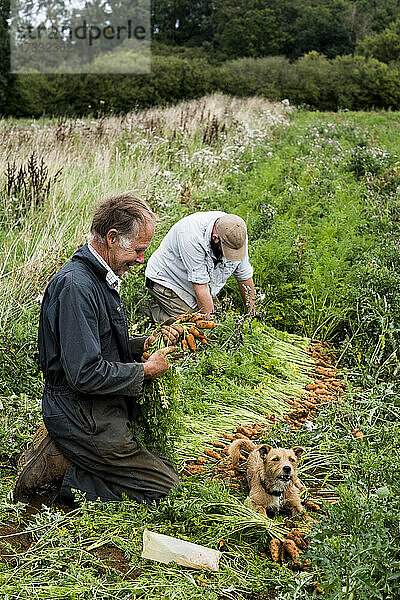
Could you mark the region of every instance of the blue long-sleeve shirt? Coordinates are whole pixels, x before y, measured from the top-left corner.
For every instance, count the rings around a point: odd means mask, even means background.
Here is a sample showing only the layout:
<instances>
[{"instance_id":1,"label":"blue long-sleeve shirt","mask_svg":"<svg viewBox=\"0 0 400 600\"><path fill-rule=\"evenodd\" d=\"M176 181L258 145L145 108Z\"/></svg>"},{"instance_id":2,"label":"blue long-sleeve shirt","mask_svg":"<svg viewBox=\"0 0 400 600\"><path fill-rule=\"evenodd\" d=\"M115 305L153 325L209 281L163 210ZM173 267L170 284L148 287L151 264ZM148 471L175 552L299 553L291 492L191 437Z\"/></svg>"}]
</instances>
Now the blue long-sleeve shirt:
<instances>
[{"instance_id":1,"label":"blue long-sleeve shirt","mask_svg":"<svg viewBox=\"0 0 400 600\"><path fill-rule=\"evenodd\" d=\"M67 387L80 394L138 396L142 389L144 372L143 364L134 360L135 354L138 361L142 352L145 338L129 339L126 314L118 292L107 284L106 279L107 271L84 244L73 256L70 262L57 272L49 283L45 291L41 308L38 343L41 366L47 385Z\"/></svg>"}]
</instances>

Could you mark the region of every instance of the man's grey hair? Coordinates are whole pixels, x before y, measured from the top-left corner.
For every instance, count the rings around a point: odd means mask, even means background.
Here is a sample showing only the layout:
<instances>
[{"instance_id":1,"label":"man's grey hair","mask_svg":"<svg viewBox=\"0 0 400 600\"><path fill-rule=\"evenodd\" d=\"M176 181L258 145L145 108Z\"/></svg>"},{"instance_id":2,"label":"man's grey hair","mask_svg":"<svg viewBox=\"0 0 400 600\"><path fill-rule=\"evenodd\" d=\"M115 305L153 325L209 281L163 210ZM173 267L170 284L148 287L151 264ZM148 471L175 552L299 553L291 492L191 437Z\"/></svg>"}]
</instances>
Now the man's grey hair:
<instances>
[{"instance_id":1,"label":"man's grey hair","mask_svg":"<svg viewBox=\"0 0 400 600\"><path fill-rule=\"evenodd\" d=\"M119 235L119 246L122 248L126 249L130 248L130 247L132 243L132 237L134 237L135 233L134 235L129 238L127 236Z\"/></svg>"},{"instance_id":2,"label":"man's grey hair","mask_svg":"<svg viewBox=\"0 0 400 600\"><path fill-rule=\"evenodd\" d=\"M129 248L134 238L138 235L140 227L146 227L147 224L152 223L156 220L156 216L151 210L147 204L132 191L129 191L121 194L110 196L101 201L94 213L91 228L91 233L94 238L104 243L108 232L112 229L117 229L119 240L119 246L123 248Z\"/></svg>"}]
</instances>

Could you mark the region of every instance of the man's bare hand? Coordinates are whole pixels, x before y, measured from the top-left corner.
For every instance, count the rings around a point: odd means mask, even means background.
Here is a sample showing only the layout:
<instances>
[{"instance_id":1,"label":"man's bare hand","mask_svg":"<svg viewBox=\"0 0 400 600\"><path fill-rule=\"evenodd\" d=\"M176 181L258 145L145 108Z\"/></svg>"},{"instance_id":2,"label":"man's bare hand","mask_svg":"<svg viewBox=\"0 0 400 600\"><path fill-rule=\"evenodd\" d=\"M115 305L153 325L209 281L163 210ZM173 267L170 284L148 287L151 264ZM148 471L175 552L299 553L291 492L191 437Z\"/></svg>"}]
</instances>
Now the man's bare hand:
<instances>
[{"instance_id":1,"label":"man's bare hand","mask_svg":"<svg viewBox=\"0 0 400 600\"><path fill-rule=\"evenodd\" d=\"M179 341L179 333L173 326L167 326L165 325L161 327L161 333L163 337L165 344L168 346L176 345ZM143 348L145 353L147 352L154 342L159 334L160 333L156 330L145 340Z\"/></svg>"},{"instance_id":2,"label":"man's bare hand","mask_svg":"<svg viewBox=\"0 0 400 600\"><path fill-rule=\"evenodd\" d=\"M165 342L167 346L176 345L179 341L179 333L174 327L174 325L168 326L164 325L161 329L161 332L163 336L164 342Z\"/></svg>"},{"instance_id":3,"label":"man's bare hand","mask_svg":"<svg viewBox=\"0 0 400 600\"><path fill-rule=\"evenodd\" d=\"M161 349L151 354L144 364L144 378L153 380L163 375L168 369L170 365L166 357L169 354L175 351L175 346L169 346L169 347Z\"/></svg>"}]
</instances>

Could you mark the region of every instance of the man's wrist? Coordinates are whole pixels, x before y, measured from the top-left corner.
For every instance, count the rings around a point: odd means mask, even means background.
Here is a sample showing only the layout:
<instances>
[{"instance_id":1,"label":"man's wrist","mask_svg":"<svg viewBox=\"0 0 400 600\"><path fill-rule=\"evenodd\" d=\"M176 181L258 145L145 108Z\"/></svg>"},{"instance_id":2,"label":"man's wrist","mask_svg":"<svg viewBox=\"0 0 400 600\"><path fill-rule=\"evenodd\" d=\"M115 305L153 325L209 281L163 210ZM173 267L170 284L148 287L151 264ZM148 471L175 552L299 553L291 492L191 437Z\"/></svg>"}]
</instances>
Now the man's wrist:
<instances>
[{"instance_id":1,"label":"man's wrist","mask_svg":"<svg viewBox=\"0 0 400 600\"><path fill-rule=\"evenodd\" d=\"M147 360L143 365L144 371L143 369L144 378L145 380L150 379L152 379L157 372L157 370L156 366L153 361L152 361Z\"/></svg>"}]
</instances>

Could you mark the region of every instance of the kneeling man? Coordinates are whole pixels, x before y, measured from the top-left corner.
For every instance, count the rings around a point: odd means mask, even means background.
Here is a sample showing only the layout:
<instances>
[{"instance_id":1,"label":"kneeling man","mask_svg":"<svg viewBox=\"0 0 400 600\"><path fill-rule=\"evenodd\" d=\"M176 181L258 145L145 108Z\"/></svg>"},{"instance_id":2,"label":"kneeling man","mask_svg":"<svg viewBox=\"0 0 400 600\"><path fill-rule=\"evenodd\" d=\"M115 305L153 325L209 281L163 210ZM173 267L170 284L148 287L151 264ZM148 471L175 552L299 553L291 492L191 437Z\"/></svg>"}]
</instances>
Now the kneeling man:
<instances>
[{"instance_id":1,"label":"kneeling man","mask_svg":"<svg viewBox=\"0 0 400 600\"><path fill-rule=\"evenodd\" d=\"M143 201L129 192L103 200L95 212L91 229L93 240L79 249L68 263L52 278L45 291L41 309L39 328L39 353L45 384L42 402L44 423L21 458L14 490L14 501L27 501L41 485L61 480L60 500L74 501L74 490L82 491L88 500L117 501L126 496L140 502L150 502L164 496L179 480L173 466L167 459L148 451L137 443L132 433L131 423L135 418L135 399L141 394L144 380L162 376L170 366L165 355L174 350L173 346L157 351L145 362L141 362L142 354L154 340L154 336L129 339L126 313L119 294L121 277L137 264L144 262L144 254L154 234L154 215ZM163 332L175 341L176 333L169 328Z\"/></svg>"}]
</instances>

